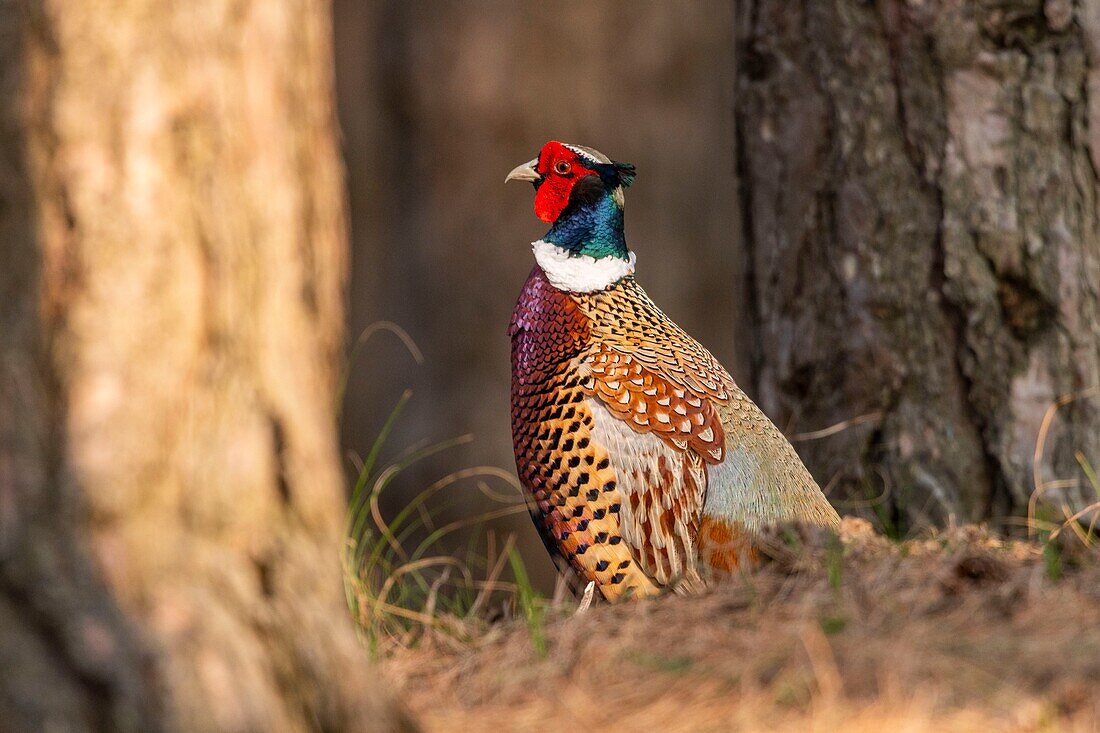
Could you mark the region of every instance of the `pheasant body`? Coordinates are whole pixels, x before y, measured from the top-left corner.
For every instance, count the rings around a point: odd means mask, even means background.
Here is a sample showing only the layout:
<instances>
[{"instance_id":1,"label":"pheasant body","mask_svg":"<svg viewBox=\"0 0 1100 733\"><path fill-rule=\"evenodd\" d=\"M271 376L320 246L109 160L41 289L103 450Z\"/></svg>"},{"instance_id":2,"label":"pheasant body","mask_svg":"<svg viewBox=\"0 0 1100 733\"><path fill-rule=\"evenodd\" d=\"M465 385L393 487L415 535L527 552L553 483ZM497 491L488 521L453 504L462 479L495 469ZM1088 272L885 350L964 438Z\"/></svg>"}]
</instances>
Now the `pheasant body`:
<instances>
[{"instance_id":1,"label":"pheasant body","mask_svg":"<svg viewBox=\"0 0 1100 733\"><path fill-rule=\"evenodd\" d=\"M660 590L639 567L629 546L624 544L619 521L623 500L607 447L593 440L595 421L589 387L579 365L592 346L588 319L568 294L554 288L537 265L525 284L515 310L509 332L512 338L512 419L513 441L520 480L531 494L535 506L534 519L551 554L558 553L586 580L594 580L601 589L614 587L637 588L648 594Z\"/></svg>"},{"instance_id":2,"label":"pheasant body","mask_svg":"<svg viewBox=\"0 0 1100 733\"><path fill-rule=\"evenodd\" d=\"M840 521L786 440L707 350L681 329L658 308L633 278L634 261L622 239L622 186L633 181L633 167L616 164L590 149L550 142L522 174L537 185L536 212L555 223L546 239L535 243L536 264L520 293L509 330L512 343L512 429L518 475L531 496L535 523L552 554L558 554L584 582L593 581L608 600L657 594L668 587L686 593L701 588L717 572L728 572L752 557L751 534L775 522L798 520L835 527ZM550 177L564 169L576 180L564 188ZM542 190L550 184L550 195L565 196L565 202L549 200Z\"/></svg>"}]
</instances>

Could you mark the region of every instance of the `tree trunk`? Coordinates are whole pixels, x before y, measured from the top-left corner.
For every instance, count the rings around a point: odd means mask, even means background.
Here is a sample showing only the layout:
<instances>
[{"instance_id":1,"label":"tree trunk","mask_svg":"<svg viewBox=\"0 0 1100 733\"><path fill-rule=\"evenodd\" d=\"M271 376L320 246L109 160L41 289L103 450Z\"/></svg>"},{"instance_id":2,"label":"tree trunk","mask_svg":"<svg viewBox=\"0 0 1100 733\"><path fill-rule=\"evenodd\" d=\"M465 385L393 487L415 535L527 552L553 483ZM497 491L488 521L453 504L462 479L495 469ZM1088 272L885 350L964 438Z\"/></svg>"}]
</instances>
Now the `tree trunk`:
<instances>
[{"instance_id":1,"label":"tree trunk","mask_svg":"<svg viewBox=\"0 0 1100 733\"><path fill-rule=\"evenodd\" d=\"M0 729L218 730L393 729L401 720L378 700L341 601L339 563L343 495L333 423L334 374L341 345L346 249L344 204L332 100L328 3L323 0L192 0L182 3L0 0L0 456Z\"/></svg>"},{"instance_id":2,"label":"tree trunk","mask_svg":"<svg viewBox=\"0 0 1100 733\"><path fill-rule=\"evenodd\" d=\"M755 376L764 408L797 434L862 416L862 421L828 437L798 444L817 477L840 492L865 498L886 495L880 516L889 523L986 518L1021 511L1034 487L1032 460L1044 415L1056 398L1100 385L1100 178L1100 5L1059 0L878 0L745 0L739 9L738 141L746 238L750 254L749 301L756 327ZM1066 479L1046 494L1075 506L1096 498L1073 454L1077 449L1100 461L1100 409L1083 398L1061 409L1036 474L1041 480Z\"/></svg>"}]
</instances>

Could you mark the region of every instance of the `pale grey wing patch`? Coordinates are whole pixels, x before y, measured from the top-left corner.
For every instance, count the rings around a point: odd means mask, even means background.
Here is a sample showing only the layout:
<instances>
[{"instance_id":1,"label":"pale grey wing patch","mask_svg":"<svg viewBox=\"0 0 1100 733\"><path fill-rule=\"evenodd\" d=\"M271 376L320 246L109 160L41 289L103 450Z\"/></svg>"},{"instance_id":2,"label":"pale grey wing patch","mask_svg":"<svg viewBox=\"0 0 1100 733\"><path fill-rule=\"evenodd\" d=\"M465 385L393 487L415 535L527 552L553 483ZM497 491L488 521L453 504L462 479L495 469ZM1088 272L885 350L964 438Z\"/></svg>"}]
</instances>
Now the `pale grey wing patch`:
<instances>
[{"instance_id":1,"label":"pale grey wing patch","mask_svg":"<svg viewBox=\"0 0 1100 733\"><path fill-rule=\"evenodd\" d=\"M739 523L752 533L782 522L805 521L832 527L839 527L839 516L831 506L787 439L752 401L744 398L720 409L726 437L726 455L723 461L710 467L709 484L703 513L708 516Z\"/></svg>"},{"instance_id":2,"label":"pale grey wing patch","mask_svg":"<svg viewBox=\"0 0 1100 733\"><path fill-rule=\"evenodd\" d=\"M638 433L625 422L612 414L599 400L589 398L587 405L595 419L591 437L608 451L618 487L623 499L619 512L620 531L624 540L632 549L640 566L660 584L685 591L696 590L702 583L698 570L697 536L707 482L707 467L695 452L680 450L652 434Z\"/></svg>"},{"instance_id":3,"label":"pale grey wing patch","mask_svg":"<svg viewBox=\"0 0 1100 733\"><path fill-rule=\"evenodd\" d=\"M703 510L704 515L723 519L736 526L742 526L750 532L755 532L781 520L783 513L781 503L773 487L774 482L767 477L758 455L742 446L731 446L727 439L726 454L723 461L711 468L709 488Z\"/></svg>"}]
</instances>

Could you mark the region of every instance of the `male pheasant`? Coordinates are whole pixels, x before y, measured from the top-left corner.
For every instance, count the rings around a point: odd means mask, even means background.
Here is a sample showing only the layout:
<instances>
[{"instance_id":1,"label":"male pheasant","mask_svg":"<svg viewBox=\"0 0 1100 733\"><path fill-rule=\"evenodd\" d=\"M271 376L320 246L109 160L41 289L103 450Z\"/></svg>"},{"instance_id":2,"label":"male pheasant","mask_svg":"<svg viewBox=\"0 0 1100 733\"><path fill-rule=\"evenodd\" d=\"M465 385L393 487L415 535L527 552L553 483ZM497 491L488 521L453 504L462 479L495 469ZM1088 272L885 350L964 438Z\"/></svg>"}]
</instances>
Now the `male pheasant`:
<instances>
[{"instance_id":1,"label":"male pheasant","mask_svg":"<svg viewBox=\"0 0 1100 733\"><path fill-rule=\"evenodd\" d=\"M521 292L509 328L512 345L511 411L514 448L519 478L532 497L532 515L551 553L558 553L585 582L593 581L607 600L654 595L670 588L685 593L703 588L710 578L752 561L752 534L778 522L799 521L836 528L840 519L785 438L707 350L670 320L634 280L635 255L627 249L623 228L624 189L635 180L634 166L613 161L591 148L551 141L542 148L537 158L514 169L505 180L529 181L535 186L535 214L552 227L533 247L536 263Z\"/></svg>"}]
</instances>

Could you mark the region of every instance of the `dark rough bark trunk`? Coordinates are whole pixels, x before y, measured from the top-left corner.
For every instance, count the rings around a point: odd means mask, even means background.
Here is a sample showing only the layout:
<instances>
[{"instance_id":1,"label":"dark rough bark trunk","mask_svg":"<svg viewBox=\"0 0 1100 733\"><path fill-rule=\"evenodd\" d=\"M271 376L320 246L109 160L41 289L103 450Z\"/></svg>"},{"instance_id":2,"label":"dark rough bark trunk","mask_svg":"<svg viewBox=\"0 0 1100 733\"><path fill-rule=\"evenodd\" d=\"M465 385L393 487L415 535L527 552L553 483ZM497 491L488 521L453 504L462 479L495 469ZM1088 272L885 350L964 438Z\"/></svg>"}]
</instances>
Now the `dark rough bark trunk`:
<instances>
[{"instance_id":1,"label":"dark rough bark trunk","mask_svg":"<svg viewBox=\"0 0 1100 733\"><path fill-rule=\"evenodd\" d=\"M878 417L824 439L798 445L813 472L841 493L863 497L886 493L886 519L903 523L994 517L1021 510L1033 489L1032 457L1044 412L1060 396L1100 385L1100 211L1097 200L1100 162L1100 11L1096 2L1076 5L1067 0L878 0L746 0L739 8L738 136L747 246L750 252L749 300L758 329L754 364L763 406L794 432L812 430L865 414ZM1077 506L1094 494L1073 456L1076 449L1100 461L1100 410L1087 399L1062 408L1039 470L1042 479L1075 479L1048 493Z\"/></svg>"},{"instance_id":2,"label":"dark rough bark trunk","mask_svg":"<svg viewBox=\"0 0 1100 733\"><path fill-rule=\"evenodd\" d=\"M331 86L328 6L324 0L141 2L0 2L0 728L7 730L228 730L393 729L400 721L381 704L342 604L338 560L343 508L333 415L335 361L341 344L346 235Z\"/></svg>"}]
</instances>

